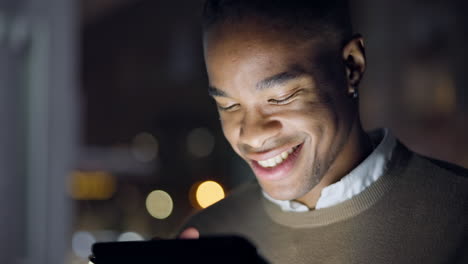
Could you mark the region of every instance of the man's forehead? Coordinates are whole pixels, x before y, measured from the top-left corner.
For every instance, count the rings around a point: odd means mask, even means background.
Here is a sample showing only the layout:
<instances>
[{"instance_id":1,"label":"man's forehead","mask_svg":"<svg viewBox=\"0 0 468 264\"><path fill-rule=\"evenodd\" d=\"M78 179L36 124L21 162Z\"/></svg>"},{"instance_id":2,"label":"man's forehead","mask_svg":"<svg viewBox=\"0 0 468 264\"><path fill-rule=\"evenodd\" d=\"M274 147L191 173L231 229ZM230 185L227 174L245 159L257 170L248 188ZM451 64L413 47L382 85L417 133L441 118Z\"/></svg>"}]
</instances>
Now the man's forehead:
<instances>
[{"instance_id":1,"label":"man's forehead","mask_svg":"<svg viewBox=\"0 0 468 264\"><path fill-rule=\"evenodd\" d=\"M213 67L217 68L225 66L229 67L244 63L246 64L242 66L253 66L263 64L263 68L271 68L272 71L280 71L276 68L281 68L290 64L301 64L308 60L308 63L313 63L314 57L318 57L324 50L322 45L318 45L317 41L298 41L293 39L293 36L289 39L282 36L273 37L275 36L264 37L256 36L227 35L216 38L213 38L205 43L205 60L209 68Z\"/></svg>"},{"instance_id":2,"label":"man's forehead","mask_svg":"<svg viewBox=\"0 0 468 264\"><path fill-rule=\"evenodd\" d=\"M268 29L261 25L255 23L251 25L217 25L205 34L204 40L205 56L209 79L212 86L221 89L248 83L249 87L264 87L271 83L277 84L279 80L293 79L301 75L314 75L320 67L321 60L321 54L326 52L330 45L323 45L322 41L316 38L304 39L289 32ZM268 78L274 81L269 83Z\"/></svg>"},{"instance_id":3,"label":"man's forehead","mask_svg":"<svg viewBox=\"0 0 468 264\"><path fill-rule=\"evenodd\" d=\"M321 67L316 62L315 55L300 47L281 48L273 47L247 47L243 51L241 45L233 48L240 49L232 51L227 47L221 45L219 49L214 51L209 51L206 55L206 62L210 83L217 87L225 87L227 82L232 82L237 80L245 83L248 82L260 89L267 86L271 83L278 83L278 80L287 80L292 79L309 74L312 75Z\"/></svg>"}]
</instances>

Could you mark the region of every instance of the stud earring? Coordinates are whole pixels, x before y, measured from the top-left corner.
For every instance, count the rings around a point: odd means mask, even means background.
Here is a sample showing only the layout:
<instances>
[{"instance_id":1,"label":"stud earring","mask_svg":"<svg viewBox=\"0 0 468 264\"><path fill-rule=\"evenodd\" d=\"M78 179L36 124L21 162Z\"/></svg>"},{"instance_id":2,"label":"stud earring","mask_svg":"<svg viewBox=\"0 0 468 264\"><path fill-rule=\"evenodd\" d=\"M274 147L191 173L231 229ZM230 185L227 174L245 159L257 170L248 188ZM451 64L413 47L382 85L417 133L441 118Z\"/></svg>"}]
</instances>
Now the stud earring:
<instances>
[{"instance_id":1,"label":"stud earring","mask_svg":"<svg viewBox=\"0 0 468 264\"><path fill-rule=\"evenodd\" d=\"M354 99L358 98L359 96L358 90L355 88L350 92L350 96Z\"/></svg>"}]
</instances>

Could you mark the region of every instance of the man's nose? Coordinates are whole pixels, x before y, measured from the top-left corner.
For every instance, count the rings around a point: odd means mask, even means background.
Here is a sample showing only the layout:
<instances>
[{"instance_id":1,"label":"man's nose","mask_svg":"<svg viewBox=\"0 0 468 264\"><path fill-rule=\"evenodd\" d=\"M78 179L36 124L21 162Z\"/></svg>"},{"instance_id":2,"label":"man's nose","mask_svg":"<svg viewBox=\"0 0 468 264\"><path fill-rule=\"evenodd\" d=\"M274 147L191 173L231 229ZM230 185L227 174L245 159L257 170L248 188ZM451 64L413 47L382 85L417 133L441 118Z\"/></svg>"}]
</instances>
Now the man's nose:
<instances>
[{"instance_id":1,"label":"man's nose","mask_svg":"<svg viewBox=\"0 0 468 264\"><path fill-rule=\"evenodd\" d=\"M239 138L241 143L253 149L261 149L264 145L267 140L274 137L279 134L282 126L280 121L274 119L268 116L264 115L260 113L255 113L251 114L246 114L243 119L241 125Z\"/></svg>"}]
</instances>

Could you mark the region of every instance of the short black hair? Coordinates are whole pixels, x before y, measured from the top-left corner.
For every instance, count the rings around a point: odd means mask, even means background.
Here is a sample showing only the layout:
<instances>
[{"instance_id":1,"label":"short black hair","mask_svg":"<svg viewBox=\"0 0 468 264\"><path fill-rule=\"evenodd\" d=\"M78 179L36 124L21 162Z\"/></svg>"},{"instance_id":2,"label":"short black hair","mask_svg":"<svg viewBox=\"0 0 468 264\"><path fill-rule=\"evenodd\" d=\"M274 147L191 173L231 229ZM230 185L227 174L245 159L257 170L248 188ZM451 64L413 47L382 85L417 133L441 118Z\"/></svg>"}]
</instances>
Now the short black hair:
<instances>
[{"instance_id":1,"label":"short black hair","mask_svg":"<svg viewBox=\"0 0 468 264\"><path fill-rule=\"evenodd\" d=\"M309 37L324 36L332 36L341 43L348 41L352 35L352 26L350 16L348 0L206 0L204 5L203 16L203 27L205 31L214 25L227 22L234 23L248 17L257 17L262 19L275 27L290 29L299 29Z\"/></svg>"}]
</instances>

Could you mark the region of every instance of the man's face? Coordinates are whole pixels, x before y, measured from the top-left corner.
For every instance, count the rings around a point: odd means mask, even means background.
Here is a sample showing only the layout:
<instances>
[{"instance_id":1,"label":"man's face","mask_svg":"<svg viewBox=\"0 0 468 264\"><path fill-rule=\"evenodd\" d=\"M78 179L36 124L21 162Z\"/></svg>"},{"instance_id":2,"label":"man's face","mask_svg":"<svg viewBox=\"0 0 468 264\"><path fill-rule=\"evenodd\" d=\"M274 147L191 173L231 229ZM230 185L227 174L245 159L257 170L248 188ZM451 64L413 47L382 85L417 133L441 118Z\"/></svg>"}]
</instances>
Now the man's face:
<instances>
[{"instance_id":1,"label":"man's face","mask_svg":"<svg viewBox=\"0 0 468 264\"><path fill-rule=\"evenodd\" d=\"M272 29L259 23L247 21L236 25L217 25L205 34L205 57L210 84L210 92L217 104L224 134L236 153L242 157L252 168L263 190L274 198L284 200L297 199L305 195L315 187L327 173L346 143L352 122L352 102L347 93L347 83L340 51L317 39L306 39L293 32Z\"/></svg>"}]
</instances>

